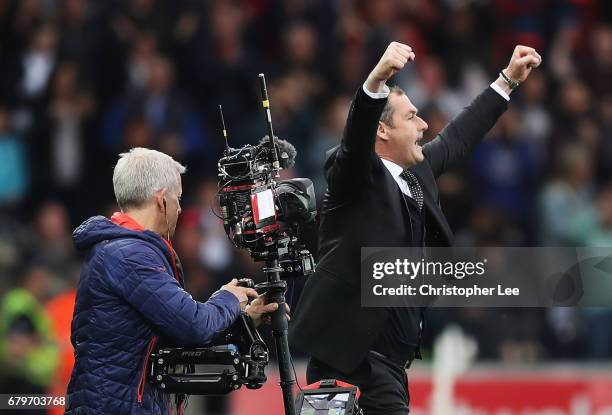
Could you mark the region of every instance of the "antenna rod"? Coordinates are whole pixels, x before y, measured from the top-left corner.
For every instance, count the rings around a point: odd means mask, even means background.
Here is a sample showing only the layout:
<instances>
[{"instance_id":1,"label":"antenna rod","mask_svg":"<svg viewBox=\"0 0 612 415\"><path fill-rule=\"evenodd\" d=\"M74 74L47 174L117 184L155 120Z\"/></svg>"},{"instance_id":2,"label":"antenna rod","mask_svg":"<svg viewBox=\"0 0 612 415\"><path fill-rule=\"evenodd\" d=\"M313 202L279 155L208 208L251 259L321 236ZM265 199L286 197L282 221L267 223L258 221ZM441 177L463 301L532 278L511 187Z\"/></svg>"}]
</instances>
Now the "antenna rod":
<instances>
[{"instance_id":1,"label":"antenna rod","mask_svg":"<svg viewBox=\"0 0 612 415\"><path fill-rule=\"evenodd\" d=\"M229 155L229 148L228 141L227 132L225 124L224 119L222 108L222 105L219 105L219 111L221 120L222 128L222 132L224 137L226 149L225 150L225 156Z\"/></svg>"},{"instance_id":2,"label":"antenna rod","mask_svg":"<svg viewBox=\"0 0 612 415\"><path fill-rule=\"evenodd\" d=\"M260 73L259 75L261 93L262 97L262 104L265 110L266 114L266 120L270 144L272 152L272 165L278 176L278 171L280 170L277 152L276 151L276 139L273 130L272 122L271 117L270 104L267 91L264 73Z\"/></svg>"}]
</instances>

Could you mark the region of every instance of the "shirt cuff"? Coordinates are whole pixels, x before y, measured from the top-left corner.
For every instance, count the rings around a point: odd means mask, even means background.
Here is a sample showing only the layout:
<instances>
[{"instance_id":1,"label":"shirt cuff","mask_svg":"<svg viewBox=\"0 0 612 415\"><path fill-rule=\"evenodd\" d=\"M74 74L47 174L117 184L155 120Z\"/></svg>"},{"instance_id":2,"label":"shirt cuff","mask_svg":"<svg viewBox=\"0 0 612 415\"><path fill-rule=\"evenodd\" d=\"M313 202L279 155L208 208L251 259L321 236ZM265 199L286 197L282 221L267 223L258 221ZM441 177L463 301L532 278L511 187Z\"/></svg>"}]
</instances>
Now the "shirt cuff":
<instances>
[{"instance_id":1,"label":"shirt cuff","mask_svg":"<svg viewBox=\"0 0 612 415\"><path fill-rule=\"evenodd\" d=\"M390 92L389 86L385 85L383 87L384 91L382 92L377 92L379 93L370 92L366 87L364 82L362 89L370 97L374 99L380 99L387 98Z\"/></svg>"},{"instance_id":2,"label":"shirt cuff","mask_svg":"<svg viewBox=\"0 0 612 415\"><path fill-rule=\"evenodd\" d=\"M507 101L510 101L510 96L504 91L496 84L494 82L490 84L490 87L494 90L500 95Z\"/></svg>"}]
</instances>

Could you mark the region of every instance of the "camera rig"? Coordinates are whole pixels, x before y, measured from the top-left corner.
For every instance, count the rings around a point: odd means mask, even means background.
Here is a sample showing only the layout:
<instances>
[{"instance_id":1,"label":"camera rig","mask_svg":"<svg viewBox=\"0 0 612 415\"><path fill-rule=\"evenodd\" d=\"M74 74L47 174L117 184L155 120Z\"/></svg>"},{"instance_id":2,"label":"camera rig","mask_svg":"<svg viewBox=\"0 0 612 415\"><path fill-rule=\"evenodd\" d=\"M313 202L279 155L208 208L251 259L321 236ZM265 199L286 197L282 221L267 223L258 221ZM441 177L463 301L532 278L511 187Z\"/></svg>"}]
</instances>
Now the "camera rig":
<instances>
[{"instance_id":1,"label":"camera rig","mask_svg":"<svg viewBox=\"0 0 612 415\"><path fill-rule=\"evenodd\" d=\"M267 301L279 303L279 307L272 315L272 329L277 353L284 405L286 415L295 415L295 403L293 399L293 376L287 336L288 326L284 305L287 286L286 278L309 275L315 270L314 258L300 240L300 231L303 224L313 221L317 213L314 187L310 179L300 178L278 181L280 170L292 167L296 156L295 148L288 142L277 138L274 134L264 74L259 74L260 87L268 134L256 145L247 145L237 149L230 148L227 143L227 133L221 109L221 119L226 146L224 156L218 161L219 181L218 199L225 232L237 248L247 249L254 261L265 261L264 272L268 280L254 287L260 293L266 293Z\"/></svg>"},{"instance_id":2,"label":"camera rig","mask_svg":"<svg viewBox=\"0 0 612 415\"><path fill-rule=\"evenodd\" d=\"M269 357L268 347L263 341L249 316L243 311L238 319L227 332L214 341L214 345L209 347L189 349L181 348L161 348L152 353L149 361L148 376L149 382L166 393L175 393L203 395L214 395L225 394L238 389L243 385L250 389L258 389L266 382L265 368L268 363ZM254 287L252 280L241 279L238 285Z\"/></svg>"}]
</instances>

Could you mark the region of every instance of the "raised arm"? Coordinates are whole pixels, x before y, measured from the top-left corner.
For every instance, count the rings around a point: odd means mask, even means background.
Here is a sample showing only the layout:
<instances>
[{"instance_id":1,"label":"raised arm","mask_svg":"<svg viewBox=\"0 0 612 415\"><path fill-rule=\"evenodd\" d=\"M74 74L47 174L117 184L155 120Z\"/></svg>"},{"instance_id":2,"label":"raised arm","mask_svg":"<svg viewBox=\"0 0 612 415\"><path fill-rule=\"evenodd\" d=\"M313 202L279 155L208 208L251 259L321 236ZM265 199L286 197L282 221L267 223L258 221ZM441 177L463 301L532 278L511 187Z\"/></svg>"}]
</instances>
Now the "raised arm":
<instances>
[{"instance_id":1,"label":"raised arm","mask_svg":"<svg viewBox=\"0 0 612 415\"><path fill-rule=\"evenodd\" d=\"M389 89L386 85L386 81L405 66L410 61L414 60L414 54L409 46L396 42L392 42L387 49L362 86L357 92L351 106L341 143L335 154L331 156L326 167L326 171L329 187L332 193L347 192L368 182L371 177L371 164L375 157L375 144L378 122L387 100Z\"/></svg>"},{"instance_id":2,"label":"raised arm","mask_svg":"<svg viewBox=\"0 0 612 415\"><path fill-rule=\"evenodd\" d=\"M436 177L464 160L480 142L507 108L507 102L512 91L529 76L532 69L540 65L542 57L532 48L519 45L515 49L508 65L496 80L456 117L430 142L423 146L423 153L429 162Z\"/></svg>"}]
</instances>

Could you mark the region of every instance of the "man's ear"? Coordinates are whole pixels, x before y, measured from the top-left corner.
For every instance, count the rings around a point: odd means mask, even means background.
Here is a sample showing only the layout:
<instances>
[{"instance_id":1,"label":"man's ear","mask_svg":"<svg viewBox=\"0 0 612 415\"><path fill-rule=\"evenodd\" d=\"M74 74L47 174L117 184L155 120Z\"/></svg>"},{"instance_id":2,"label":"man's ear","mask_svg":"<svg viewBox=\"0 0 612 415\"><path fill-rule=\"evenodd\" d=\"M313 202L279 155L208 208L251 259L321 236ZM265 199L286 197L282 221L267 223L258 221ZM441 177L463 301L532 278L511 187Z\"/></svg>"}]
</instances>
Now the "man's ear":
<instances>
[{"instance_id":1,"label":"man's ear","mask_svg":"<svg viewBox=\"0 0 612 415\"><path fill-rule=\"evenodd\" d=\"M388 127L384 122L380 121L378 123L377 131L377 135L381 140L386 141L389 139L387 131L388 131Z\"/></svg>"},{"instance_id":2,"label":"man's ear","mask_svg":"<svg viewBox=\"0 0 612 415\"><path fill-rule=\"evenodd\" d=\"M159 210L163 213L165 213L166 206L165 208L165 205L164 207L167 190L166 188L162 188L162 189L156 192L155 194L156 204Z\"/></svg>"}]
</instances>

